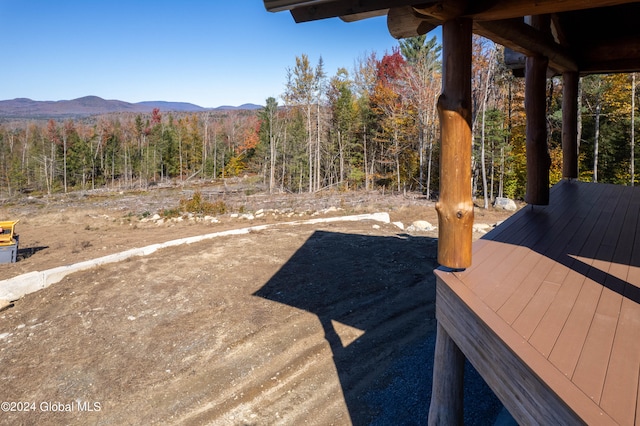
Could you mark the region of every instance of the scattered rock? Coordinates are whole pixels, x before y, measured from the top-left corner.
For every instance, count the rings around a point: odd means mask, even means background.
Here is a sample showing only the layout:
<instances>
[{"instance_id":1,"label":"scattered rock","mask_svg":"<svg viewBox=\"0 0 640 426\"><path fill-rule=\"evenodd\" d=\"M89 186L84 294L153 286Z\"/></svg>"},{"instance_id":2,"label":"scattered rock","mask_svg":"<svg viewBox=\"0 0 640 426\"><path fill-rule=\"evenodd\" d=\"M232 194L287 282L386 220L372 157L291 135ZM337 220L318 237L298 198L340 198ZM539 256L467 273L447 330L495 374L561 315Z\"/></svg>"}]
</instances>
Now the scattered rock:
<instances>
[{"instance_id":1,"label":"scattered rock","mask_svg":"<svg viewBox=\"0 0 640 426\"><path fill-rule=\"evenodd\" d=\"M340 209L334 206L332 206L330 207L325 209L320 212L324 214L329 213L336 212L343 209Z\"/></svg>"},{"instance_id":2,"label":"scattered rock","mask_svg":"<svg viewBox=\"0 0 640 426\"><path fill-rule=\"evenodd\" d=\"M430 222L422 220L417 220L412 223L407 229L407 231L429 232L434 230L438 229L430 223Z\"/></svg>"},{"instance_id":3,"label":"scattered rock","mask_svg":"<svg viewBox=\"0 0 640 426\"><path fill-rule=\"evenodd\" d=\"M403 230L405 229L404 224L401 222L393 222L393 226L394 225L400 229Z\"/></svg>"},{"instance_id":4,"label":"scattered rock","mask_svg":"<svg viewBox=\"0 0 640 426\"><path fill-rule=\"evenodd\" d=\"M473 225L473 232L480 233L487 233L492 227L493 226L483 223L478 223Z\"/></svg>"},{"instance_id":5,"label":"scattered rock","mask_svg":"<svg viewBox=\"0 0 640 426\"><path fill-rule=\"evenodd\" d=\"M497 197L494 202L494 208L509 211L515 211L517 210L517 206L515 202L511 199L502 197Z\"/></svg>"},{"instance_id":6,"label":"scattered rock","mask_svg":"<svg viewBox=\"0 0 640 426\"><path fill-rule=\"evenodd\" d=\"M208 216L208 215L203 217L203 221L208 222L215 223L219 223L219 221L216 217Z\"/></svg>"}]
</instances>

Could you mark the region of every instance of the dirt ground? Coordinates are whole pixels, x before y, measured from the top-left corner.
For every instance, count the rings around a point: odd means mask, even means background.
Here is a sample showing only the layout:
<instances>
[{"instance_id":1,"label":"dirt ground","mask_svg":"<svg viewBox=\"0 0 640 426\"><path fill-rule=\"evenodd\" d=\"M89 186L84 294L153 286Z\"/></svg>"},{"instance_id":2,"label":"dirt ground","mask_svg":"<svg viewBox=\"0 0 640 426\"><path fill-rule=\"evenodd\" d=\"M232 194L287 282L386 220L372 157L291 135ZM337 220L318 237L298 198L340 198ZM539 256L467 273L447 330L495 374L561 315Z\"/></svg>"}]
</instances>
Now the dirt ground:
<instances>
[{"instance_id":1,"label":"dirt ground","mask_svg":"<svg viewBox=\"0 0 640 426\"><path fill-rule=\"evenodd\" d=\"M16 228L20 238L19 262L0 266L4 279L167 240L266 223L278 224L259 232L218 238L162 250L146 256L70 275L47 289L25 296L0 313L1 424L85 424L346 425L426 424L431 383L431 360L434 338L434 282L432 271L436 266L437 231L406 231L396 225L362 221L290 226L281 223L326 216L388 212L392 220L408 226L416 219L438 224L433 203L418 196L386 195L379 193L325 193L305 195L230 192L223 194L210 187L187 188L175 187L133 192L98 192L6 202L0 209L3 220L21 219ZM189 198L197 190L212 201L223 201L229 212L205 220L157 221L152 215L177 206L180 198ZM481 381L469 371L467 424L491 424L500 406ZM476 209L476 222L491 225L510 216L506 212Z\"/></svg>"}]
</instances>

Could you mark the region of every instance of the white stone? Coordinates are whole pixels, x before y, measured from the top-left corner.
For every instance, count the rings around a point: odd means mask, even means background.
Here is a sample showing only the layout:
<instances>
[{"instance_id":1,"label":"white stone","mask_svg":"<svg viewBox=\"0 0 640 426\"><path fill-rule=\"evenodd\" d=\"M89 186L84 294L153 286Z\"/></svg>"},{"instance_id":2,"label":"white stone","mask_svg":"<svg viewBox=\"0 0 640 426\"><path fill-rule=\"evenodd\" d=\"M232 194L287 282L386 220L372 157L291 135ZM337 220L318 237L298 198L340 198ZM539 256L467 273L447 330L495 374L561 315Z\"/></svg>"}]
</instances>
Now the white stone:
<instances>
[{"instance_id":1,"label":"white stone","mask_svg":"<svg viewBox=\"0 0 640 426\"><path fill-rule=\"evenodd\" d=\"M404 230L405 228L403 223L401 222L393 222L392 224L399 228L399 229Z\"/></svg>"},{"instance_id":2,"label":"white stone","mask_svg":"<svg viewBox=\"0 0 640 426\"><path fill-rule=\"evenodd\" d=\"M411 226L412 230L419 231L432 231L436 229L437 228L430 223L430 222L422 220L418 220L413 222Z\"/></svg>"},{"instance_id":3,"label":"white stone","mask_svg":"<svg viewBox=\"0 0 640 426\"><path fill-rule=\"evenodd\" d=\"M482 223L478 223L473 225L473 232L481 233L485 233L489 231L491 229L491 225L486 224Z\"/></svg>"},{"instance_id":4,"label":"white stone","mask_svg":"<svg viewBox=\"0 0 640 426\"><path fill-rule=\"evenodd\" d=\"M509 211L515 211L517 210L517 206L514 201L508 198L501 197L497 197L494 202L494 208Z\"/></svg>"}]
</instances>

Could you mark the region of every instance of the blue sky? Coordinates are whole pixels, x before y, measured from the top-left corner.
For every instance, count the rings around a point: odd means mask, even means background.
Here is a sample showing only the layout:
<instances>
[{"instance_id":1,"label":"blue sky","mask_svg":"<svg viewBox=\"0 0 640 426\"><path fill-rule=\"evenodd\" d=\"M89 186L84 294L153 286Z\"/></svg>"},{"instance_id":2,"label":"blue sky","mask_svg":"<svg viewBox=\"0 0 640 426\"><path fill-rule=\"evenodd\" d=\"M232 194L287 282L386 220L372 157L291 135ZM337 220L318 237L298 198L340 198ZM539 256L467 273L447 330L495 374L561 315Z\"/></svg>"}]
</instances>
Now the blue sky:
<instances>
[{"instance_id":1,"label":"blue sky","mask_svg":"<svg viewBox=\"0 0 640 426\"><path fill-rule=\"evenodd\" d=\"M0 0L0 37L1 42L0 99L24 97L36 100L60 100L92 95L131 102L159 100L189 102L205 107L250 103L263 104L268 96L280 97L284 90L287 69L295 66L295 57L306 53L314 66L321 55L325 63L325 71L332 77L340 66L351 70L356 59L375 51L379 58L399 43L388 34L385 17L349 23L336 19L296 24L288 12L270 13L265 10L262 0L154 0L61 0Z\"/></svg>"}]
</instances>

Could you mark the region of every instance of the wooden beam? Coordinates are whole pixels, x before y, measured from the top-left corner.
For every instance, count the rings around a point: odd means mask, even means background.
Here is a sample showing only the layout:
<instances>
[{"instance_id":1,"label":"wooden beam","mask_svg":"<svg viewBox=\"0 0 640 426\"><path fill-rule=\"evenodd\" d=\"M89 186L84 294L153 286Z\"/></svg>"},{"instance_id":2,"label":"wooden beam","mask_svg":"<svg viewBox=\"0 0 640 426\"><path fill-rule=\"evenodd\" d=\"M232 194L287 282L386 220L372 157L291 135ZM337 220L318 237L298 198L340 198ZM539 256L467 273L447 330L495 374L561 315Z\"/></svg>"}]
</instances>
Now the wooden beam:
<instances>
[{"instance_id":1,"label":"wooden beam","mask_svg":"<svg viewBox=\"0 0 640 426\"><path fill-rule=\"evenodd\" d=\"M397 39L413 37L425 34L433 29L441 23L432 21L419 17L411 6L405 6L403 7L396 7L389 10L387 17L387 26L390 34Z\"/></svg>"},{"instance_id":2,"label":"wooden beam","mask_svg":"<svg viewBox=\"0 0 640 426\"><path fill-rule=\"evenodd\" d=\"M440 323L438 323L434 356L432 391L428 421L428 426L449 425L463 425L463 405L464 367L465 357Z\"/></svg>"},{"instance_id":3,"label":"wooden beam","mask_svg":"<svg viewBox=\"0 0 640 426\"><path fill-rule=\"evenodd\" d=\"M524 23L522 19L505 20L486 22L474 22L474 32L479 35L486 37L497 43L528 56L544 56L548 58L551 67L561 72L572 71L578 71L578 64L574 57L570 54L569 50L557 44L553 38L548 32L544 32Z\"/></svg>"},{"instance_id":4,"label":"wooden beam","mask_svg":"<svg viewBox=\"0 0 640 426\"><path fill-rule=\"evenodd\" d=\"M302 0L304 1L296 0L263 0L266 10L272 12L277 12L286 10L290 10L294 8L305 6L312 6L313 4L322 3L324 0Z\"/></svg>"},{"instance_id":5,"label":"wooden beam","mask_svg":"<svg viewBox=\"0 0 640 426\"><path fill-rule=\"evenodd\" d=\"M580 10L591 8L608 7L636 2L632 0L566 0L562 1L554 0L487 0L485 1L475 1L469 2L469 7L466 11L465 16L472 17L475 21L498 20L516 18L531 15L541 15Z\"/></svg>"},{"instance_id":6,"label":"wooden beam","mask_svg":"<svg viewBox=\"0 0 640 426\"><path fill-rule=\"evenodd\" d=\"M463 269L471 266L473 212L473 206L471 188L471 149L472 145L471 124L471 70L472 48L472 22L469 18L449 20L443 24L443 52L442 56L443 76L442 93L437 102L441 128L440 198L436 206L439 222L438 260L441 265L455 269Z\"/></svg>"},{"instance_id":7,"label":"wooden beam","mask_svg":"<svg viewBox=\"0 0 640 426\"><path fill-rule=\"evenodd\" d=\"M640 57L637 58L628 58L605 61L595 61L590 63L586 63L580 66L580 75L615 73L631 73L640 71Z\"/></svg>"},{"instance_id":8,"label":"wooden beam","mask_svg":"<svg viewBox=\"0 0 640 426\"><path fill-rule=\"evenodd\" d=\"M340 19L345 22L354 22L375 17L378 17L387 15L389 11L387 8L382 10L378 10L347 15L340 16Z\"/></svg>"},{"instance_id":9,"label":"wooden beam","mask_svg":"<svg viewBox=\"0 0 640 426\"><path fill-rule=\"evenodd\" d=\"M435 18L443 22L449 20L457 18L464 14L468 6L468 0L442 0L429 3L422 2L419 6L413 7L416 12L423 16Z\"/></svg>"},{"instance_id":10,"label":"wooden beam","mask_svg":"<svg viewBox=\"0 0 640 426\"><path fill-rule=\"evenodd\" d=\"M640 55L640 35L637 36L625 37L613 39L596 39L594 42L583 45L581 45L578 54L581 63L588 67L588 64L624 63L625 62L631 63L636 62Z\"/></svg>"},{"instance_id":11,"label":"wooden beam","mask_svg":"<svg viewBox=\"0 0 640 426\"><path fill-rule=\"evenodd\" d=\"M529 26L521 18L486 22L474 22L473 31L477 34L485 37L495 42L527 56L541 55L549 59L550 67L559 72L579 70L577 62L568 49L556 43L554 39L549 32L543 32ZM388 27L391 34L396 38L409 37L426 33L441 23L441 17L459 13L461 9L451 8L435 12L436 6L427 7L407 7L391 8L388 15ZM411 14L411 8L415 12Z\"/></svg>"},{"instance_id":12,"label":"wooden beam","mask_svg":"<svg viewBox=\"0 0 640 426\"><path fill-rule=\"evenodd\" d=\"M568 72L563 74L562 124L562 138L563 160L563 178L575 179L578 178L578 143L577 139L578 131L578 92L579 76L577 72Z\"/></svg>"},{"instance_id":13,"label":"wooden beam","mask_svg":"<svg viewBox=\"0 0 640 426\"><path fill-rule=\"evenodd\" d=\"M525 82L526 141L527 179L525 200L528 204L537 205L549 205L549 178L550 158L547 146L546 99L546 77L548 61L544 56L528 56L526 61ZM534 17L536 21L531 23L539 28L546 27L540 21L540 17Z\"/></svg>"},{"instance_id":14,"label":"wooden beam","mask_svg":"<svg viewBox=\"0 0 640 426\"><path fill-rule=\"evenodd\" d=\"M416 0L369 0L365 1L355 0L335 0L333 1L314 2L309 6L302 6L291 9L291 14L297 23L336 17L351 15L355 15L397 7L411 5ZM304 0L297 3L305 4Z\"/></svg>"}]
</instances>

